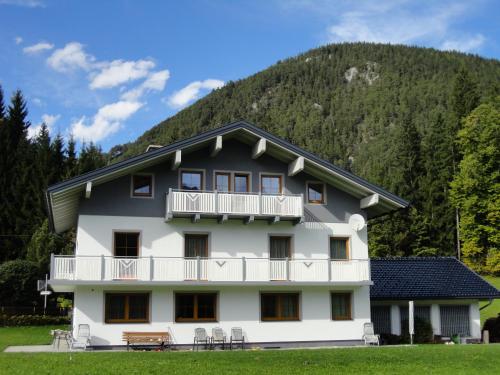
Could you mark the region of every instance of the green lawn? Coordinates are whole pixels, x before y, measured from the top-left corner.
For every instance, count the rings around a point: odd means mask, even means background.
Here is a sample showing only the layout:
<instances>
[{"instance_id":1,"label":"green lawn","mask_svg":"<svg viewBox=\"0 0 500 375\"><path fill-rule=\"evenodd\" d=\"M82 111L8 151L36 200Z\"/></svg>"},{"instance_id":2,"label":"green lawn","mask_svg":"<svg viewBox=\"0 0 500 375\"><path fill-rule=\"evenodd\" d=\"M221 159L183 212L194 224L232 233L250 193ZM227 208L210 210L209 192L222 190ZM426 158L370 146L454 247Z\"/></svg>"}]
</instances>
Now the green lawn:
<instances>
[{"instance_id":1,"label":"green lawn","mask_svg":"<svg viewBox=\"0 0 500 375\"><path fill-rule=\"evenodd\" d=\"M486 319L490 317L496 317L500 311L500 299L495 299L491 305L481 311L481 327ZM483 276L483 278L487 280L487 281L498 289L500 290L500 277L487 276ZM486 302L481 302L481 306L488 304Z\"/></svg>"},{"instance_id":2,"label":"green lawn","mask_svg":"<svg viewBox=\"0 0 500 375\"><path fill-rule=\"evenodd\" d=\"M107 352L83 353L39 353L35 354L15 353L0 353L0 374L100 374L112 374L125 372L129 374L308 374L354 374L358 373L371 374L388 374L395 373L418 374L424 373L455 374L497 374L500 367L500 345L458 345L454 346L436 345L423 345L414 347L346 348L341 349L245 351L221 352L123 352L111 353ZM26 328L0 328L0 346L19 344L40 344L49 342L48 332L51 327L30 327Z\"/></svg>"}]
</instances>

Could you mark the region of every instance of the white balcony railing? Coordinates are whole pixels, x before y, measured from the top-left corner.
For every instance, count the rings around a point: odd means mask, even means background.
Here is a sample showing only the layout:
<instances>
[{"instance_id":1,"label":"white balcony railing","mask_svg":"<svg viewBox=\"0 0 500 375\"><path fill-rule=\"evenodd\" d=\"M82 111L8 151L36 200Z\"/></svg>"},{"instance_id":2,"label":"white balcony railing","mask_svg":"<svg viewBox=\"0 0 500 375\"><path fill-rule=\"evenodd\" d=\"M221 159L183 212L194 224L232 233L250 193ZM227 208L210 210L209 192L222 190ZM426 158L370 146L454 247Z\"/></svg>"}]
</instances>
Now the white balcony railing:
<instances>
[{"instance_id":1,"label":"white balcony railing","mask_svg":"<svg viewBox=\"0 0 500 375\"><path fill-rule=\"evenodd\" d=\"M170 189L166 199L166 215L168 219L175 214L200 214L219 215L274 216L299 218L303 216L303 199L302 195L265 195L257 193L242 193L207 191L190 191Z\"/></svg>"},{"instance_id":2,"label":"white balcony railing","mask_svg":"<svg viewBox=\"0 0 500 375\"><path fill-rule=\"evenodd\" d=\"M245 258L194 258L138 257L133 258L119 257L93 256L53 256L51 262L51 280L101 281L151 281L168 282L191 281L224 282L263 282L282 281L305 282L361 282L370 280L369 260L291 259Z\"/></svg>"}]
</instances>

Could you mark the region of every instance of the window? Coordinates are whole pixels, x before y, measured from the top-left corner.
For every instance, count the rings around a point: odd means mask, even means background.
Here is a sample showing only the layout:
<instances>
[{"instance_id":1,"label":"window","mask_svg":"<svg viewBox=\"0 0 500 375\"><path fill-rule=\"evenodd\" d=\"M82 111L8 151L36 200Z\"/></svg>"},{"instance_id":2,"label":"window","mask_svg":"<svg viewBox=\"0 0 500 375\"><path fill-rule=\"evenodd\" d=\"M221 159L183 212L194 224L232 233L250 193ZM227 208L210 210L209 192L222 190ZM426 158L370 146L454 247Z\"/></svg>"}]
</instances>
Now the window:
<instances>
[{"instance_id":1,"label":"window","mask_svg":"<svg viewBox=\"0 0 500 375\"><path fill-rule=\"evenodd\" d=\"M105 323L149 323L149 293L106 293L105 298Z\"/></svg>"},{"instance_id":2,"label":"window","mask_svg":"<svg viewBox=\"0 0 500 375\"><path fill-rule=\"evenodd\" d=\"M114 255L121 257L137 257L139 254L139 239L140 233L136 232L114 232Z\"/></svg>"},{"instance_id":3,"label":"window","mask_svg":"<svg viewBox=\"0 0 500 375\"><path fill-rule=\"evenodd\" d=\"M299 293L261 293L261 320L266 321L295 321L299 320Z\"/></svg>"},{"instance_id":4,"label":"window","mask_svg":"<svg viewBox=\"0 0 500 375\"><path fill-rule=\"evenodd\" d=\"M351 309L351 293L331 293L332 320L352 320Z\"/></svg>"},{"instance_id":5,"label":"window","mask_svg":"<svg viewBox=\"0 0 500 375\"><path fill-rule=\"evenodd\" d=\"M261 193L264 194L281 194L282 192L282 176L280 175L261 175Z\"/></svg>"},{"instance_id":6,"label":"window","mask_svg":"<svg viewBox=\"0 0 500 375\"><path fill-rule=\"evenodd\" d=\"M291 257L291 237L287 236L270 236L270 259L282 259Z\"/></svg>"},{"instance_id":7,"label":"window","mask_svg":"<svg viewBox=\"0 0 500 375\"><path fill-rule=\"evenodd\" d=\"M226 192L231 191L231 185L230 180L231 174L227 172L216 172L215 177L215 188L217 191Z\"/></svg>"},{"instance_id":8,"label":"window","mask_svg":"<svg viewBox=\"0 0 500 375\"><path fill-rule=\"evenodd\" d=\"M443 336L450 337L457 334L463 336L470 336L469 309L469 305L440 305L441 334Z\"/></svg>"},{"instance_id":9,"label":"window","mask_svg":"<svg viewBox=\"0 0 500 375\"><path fill-rule=\"evenodd\" d=\"M307 202L310 204L324 204L325 202L325 184L324 184L320 182L308 182L307 185Z\"/></svg>"},{"instance_id":10,"label":"window","mask_svg":"<svg viewBox=\"0 0 500 375\"><path fill-rule=\"evenodd\" d=\"M217 321L217 293L175 293L175 321L178 322L208 321L212 322Z\"/></svg>"},{"instance_id":11,"label":"window","mask_svg":"<svg viewBox=\"0 0 500 375\"><path fill-rule=\"evenodd\" d=\"M153 175L132 175L132 197L153 197Z\"/></svg>"},{"instance_id":12,"label":"window","mask_svg":"<svg viewBox=\"0 0 500 375\"><path fill-rule=\"evenodd\" d=\"M200 257L204 257L204 258L208 257L208 234L185 234L185 257L189 258Z\"/></svg>"},{"instance_id":13,"label":"window","mask_svg":"<svg viewBox=\"0 0 500 375\"><path fill-rule=\"evenodd\" d=\"M348 260L349 258L349 239L347 238L342 238L330 237L330 258L336 260Z\"/></svg>"},{"instance_id":14,"label":"window","mask_svg":"<svg viewBox=\"0 0 500 375\"><path fill-rule=\"evenodd\" d=\"M235 173L234 178L234 192L249 192L250 190L250 184L249 182L250 178L249 174Z\"/></svg>"},{"instance_id":15,"label":"window","mask_svg":"<svg viewBox=\"0 0 500 375\"><path fill-rule=\"evenodd\" d=\"M203 175L204 175L202 171L181 171L181 190L189 190L200 191L204 189L203 182Z\"/></svg>"}]
</instances>

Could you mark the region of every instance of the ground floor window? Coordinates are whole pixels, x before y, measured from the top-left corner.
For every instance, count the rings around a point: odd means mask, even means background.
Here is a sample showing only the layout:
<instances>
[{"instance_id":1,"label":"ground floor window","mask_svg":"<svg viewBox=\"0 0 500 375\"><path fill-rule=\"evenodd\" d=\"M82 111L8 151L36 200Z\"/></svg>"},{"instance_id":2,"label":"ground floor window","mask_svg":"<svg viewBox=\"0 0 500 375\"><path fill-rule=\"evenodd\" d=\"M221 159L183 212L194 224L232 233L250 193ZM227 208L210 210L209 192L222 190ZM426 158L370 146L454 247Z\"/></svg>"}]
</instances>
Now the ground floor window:
<instances>
[{"instance_id":1,"label":"ground floor window","mask_svg":"<svg viewBox=\"0 0 500 375\"><path fill-rule=\"evenodd\" d=\"M299 293L261 293L261 320L266 321L296 321L300 320L299 315Z\"/></svg>"},{"instance_id":2,"label":"ground floor window","mask_svg":"<svg viewBox=\"0 0 500 375\"><path fill-rule=\"evenodd\" d=\"M149 322L149 293L105 293L105 323L145 323Z\"/></svg>"},{"instance_id":3,"label":"ground floor window","mask_svg":"<svg viewBox=\"0 0 500 375\"><path fill-rule=\"evenodd\" d=\"M203 321L212 322L217 321L217 293L175 293L175 322L190 322Z\"/></svg>"},{"instance_id":4,"label":"ground floor window","mask_svg":"<svg viewBox=\"0 0 500 375\"><path fill-rule=\"evenodd\" d=\"M461 336L470 336L469 317L469 305L440 305L441 327L441 335L444 336L450 337L457 334Z\"/></svg>"},{"instance_id":5,"label":"ground floor window","mask_svg":"<svg viewBox=\"0 0 500 375\"><path fill-rule=\"evenodd\" d=\"M414 306L414 318L419 319L426 322L431 323L431 314L430 310L431 310L430 306ZM403 334L409 332L409 310L408 306L400 306L400 310L401 332Z\"/></svg>"},{"instance_id":6,"label":"ground floor window","mask_svg":"<svg viewBox=\"0 0 500 375\"><path fill-rule=\"evenodd\" d=\"M352 308L351 304L352 298L352 293L348 292L344 292L340 293L338 292L331 293L331 300L332 320L352 320Z\"/></svg>"},{"instance_id":7,"label":"ground floor window","mask_svg":"<svg viewBox=\"0 0 500 375\"><path fill-rule=\"evenodd\" d=\"M391 334L391 306L386 305L384 306L378 306L374 305L376 306L371 306L371 319L374 325L375 333L380 334Z\"/></svg>"}]
</instances>

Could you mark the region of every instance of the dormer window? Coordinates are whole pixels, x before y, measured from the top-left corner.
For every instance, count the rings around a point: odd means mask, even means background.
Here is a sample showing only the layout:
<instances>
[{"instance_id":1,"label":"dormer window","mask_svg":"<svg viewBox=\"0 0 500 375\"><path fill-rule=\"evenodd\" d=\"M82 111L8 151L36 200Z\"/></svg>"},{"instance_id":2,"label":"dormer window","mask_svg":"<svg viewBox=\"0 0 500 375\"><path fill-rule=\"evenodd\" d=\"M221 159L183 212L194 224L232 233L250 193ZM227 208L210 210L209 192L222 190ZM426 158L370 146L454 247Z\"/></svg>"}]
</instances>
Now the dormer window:
<instances>
[{"instance_id":1,"label":"dormer window","mask_svg":"<svg viewBox=\"0 0 500 375\"><path fill-rule=\"evenodd\" d=\"M132 197L153 198L153 175L149 174L138 174L132 176Z\"/></svg>"},{"instance_id":2,"label":"dormer window","mask_svg":"<svg viewBox=\"0 0 500 375\"><path fill-rule=\"evenodd\" d=\"M321 182L307 182L306 186L307 188L307 203L310 204L324 204L326 203L325 184Z\"/></svg>"}]
</instances>

